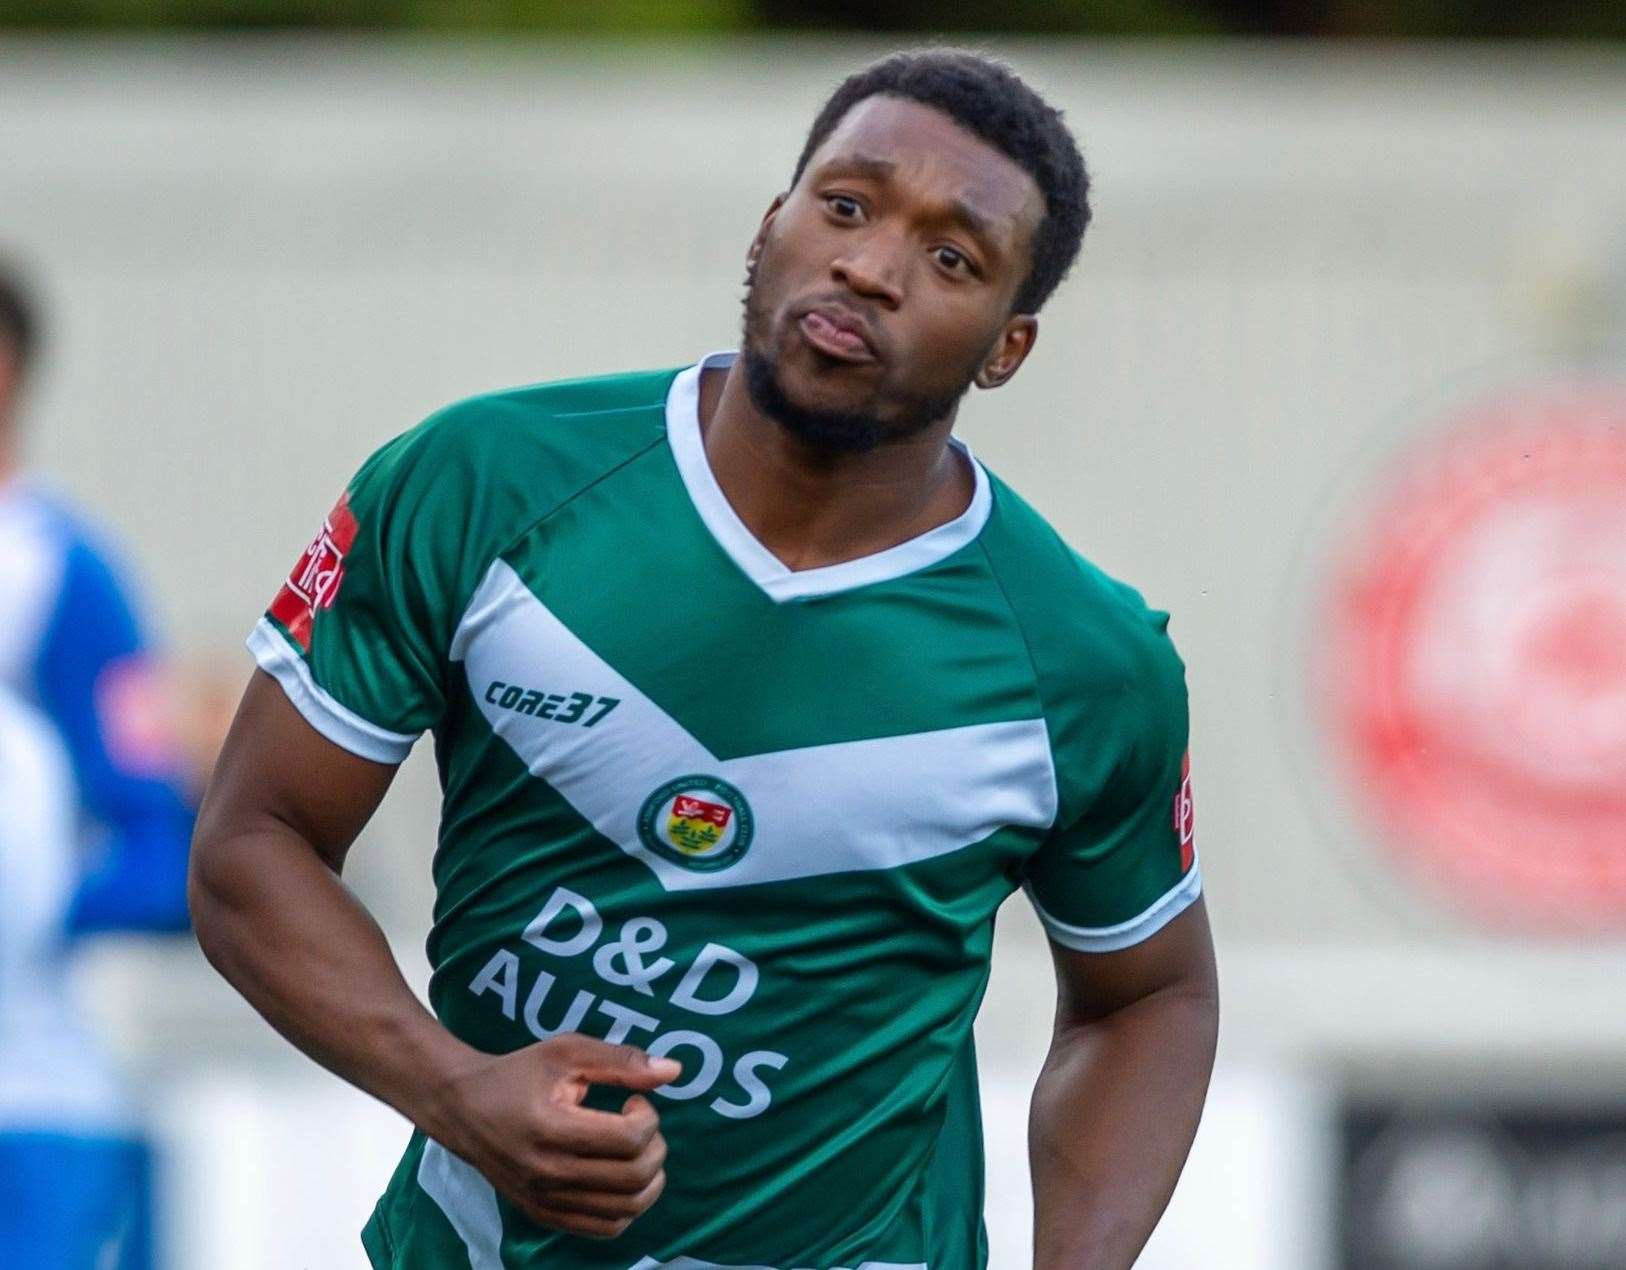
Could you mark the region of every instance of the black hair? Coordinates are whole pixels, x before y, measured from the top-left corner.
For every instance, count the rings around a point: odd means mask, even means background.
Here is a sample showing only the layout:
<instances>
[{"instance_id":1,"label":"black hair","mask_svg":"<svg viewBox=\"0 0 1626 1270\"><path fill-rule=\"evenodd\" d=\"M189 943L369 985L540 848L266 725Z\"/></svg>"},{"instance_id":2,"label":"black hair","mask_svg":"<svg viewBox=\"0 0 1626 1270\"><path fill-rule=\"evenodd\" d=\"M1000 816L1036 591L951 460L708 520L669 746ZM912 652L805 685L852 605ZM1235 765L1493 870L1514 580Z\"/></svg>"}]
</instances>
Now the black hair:
<instances>
[{"instance_id":1,"label":"black hair","mask_svg":"<svg viewBox=\"0 0 1626 1270\"><path fill-rule=\"evenodd\" d=\"M1090 217L1088 173L1076 142L1060 114L1004 64L964 49L923 49L895 53L852 74L835 91L817 114L793 173L792 185L799 180L810 158L854 105L876 94L906 98L939 110L1013 160L1033 177L1043 194L1046 211L1033 240L1029 273L1015 298L1013 312L1037 313L1074 264Z\"/></svg>"},{"instance_id":2,"label":"black hair","mask_svg":"<svg viewBox=\"0 0 1626 1270\"><path fill-rule=\"evenodd\" d=\"M38 309L31 292L19 271L0 260L0 342L10 346L20 370L27 371L37 349L40 336L40 321Z\"/></svg>"}]
</instances>

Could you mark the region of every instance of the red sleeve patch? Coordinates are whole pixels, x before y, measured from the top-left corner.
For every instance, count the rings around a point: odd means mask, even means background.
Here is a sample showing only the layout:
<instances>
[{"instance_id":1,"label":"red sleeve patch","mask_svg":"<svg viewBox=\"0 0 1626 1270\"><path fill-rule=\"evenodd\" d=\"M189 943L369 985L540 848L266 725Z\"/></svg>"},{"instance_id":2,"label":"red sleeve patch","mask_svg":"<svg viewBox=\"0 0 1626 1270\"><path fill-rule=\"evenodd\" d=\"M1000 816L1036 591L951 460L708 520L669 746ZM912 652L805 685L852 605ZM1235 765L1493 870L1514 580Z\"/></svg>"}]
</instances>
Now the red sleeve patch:
<instances>
[{"instance_id":1,"label":"red sleeve patch","mask_svg":"<svg viewBox=\"0 0 1626 1270\"><path fill-rule=\"evenodd\" d=\"M1182 777L1181 784L1175 795L1173 811L1173 827L1178 838L1182 874L1189 871L1195 860L1194 837L1194 803L1192 793L1189 750L1183 757L1181 773Z\"/></svg>"},{"instance_id":2,"label":"red sleeve patch","mask_svg":"<svg viewBox=\"0 0 1626 1270\"><path fill-rule=\"evenodd\" d=\"M305 652L310 650L312 625L317 610L330 607L338 595L344 577L344 560L355 540L358 524L349 507L348 492L342 495L296 563L268 610Z\"/></svg>"}]
</instances>

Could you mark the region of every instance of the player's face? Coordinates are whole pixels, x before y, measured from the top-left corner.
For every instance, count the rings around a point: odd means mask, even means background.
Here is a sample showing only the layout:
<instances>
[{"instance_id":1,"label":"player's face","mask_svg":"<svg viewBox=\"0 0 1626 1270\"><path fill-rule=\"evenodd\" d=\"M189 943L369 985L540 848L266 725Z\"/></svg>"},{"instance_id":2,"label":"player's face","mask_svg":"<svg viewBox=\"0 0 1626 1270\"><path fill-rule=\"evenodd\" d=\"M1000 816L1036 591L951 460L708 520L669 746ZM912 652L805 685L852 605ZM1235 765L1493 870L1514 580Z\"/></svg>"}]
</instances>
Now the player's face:
<instances>
[{"instance_id":1,"label":"player's face","mask_svg":"<svg viewBox=\"0 0 1626 1270\"><path fill-rule=\"evenodd\" d=\"M1010 311L1028 271L1032 239L1045 208L1035 180L1016 163L935 109L904 99L879 95L856 104L811 158L796 186L774 202L751 248L743 350L748 386L757 408L812 443L856 451L906 437L951 414L971 382L993 387L1013 376L1036 336L1036 320Z\"/></svg>"}]
</instances>

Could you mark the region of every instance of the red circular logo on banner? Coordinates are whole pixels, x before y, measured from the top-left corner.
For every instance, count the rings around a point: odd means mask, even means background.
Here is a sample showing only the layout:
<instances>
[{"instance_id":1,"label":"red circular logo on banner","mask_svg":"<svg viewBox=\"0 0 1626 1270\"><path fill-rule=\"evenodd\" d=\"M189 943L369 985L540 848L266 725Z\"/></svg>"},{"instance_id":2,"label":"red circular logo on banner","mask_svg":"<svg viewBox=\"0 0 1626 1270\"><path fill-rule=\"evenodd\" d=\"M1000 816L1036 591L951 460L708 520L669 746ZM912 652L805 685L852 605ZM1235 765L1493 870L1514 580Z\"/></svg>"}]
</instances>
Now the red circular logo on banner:
<instances>
[{"instance_id":1,"label":"red circular logo on banner","mask_svg":"<svg viewBox=\"0 0 1626 1270\"><path fill-rule=\"evenodd\" d=\"M1554 925L1626 923L1626 388L1594 385L1504 398L1461 417L1430 449L1415 455L1377 499L1334 565L1317 676L1325 714L1362 799L1375 814L1387 840L1412 866L1481 913Z\"/></svg>"}]
</instances>

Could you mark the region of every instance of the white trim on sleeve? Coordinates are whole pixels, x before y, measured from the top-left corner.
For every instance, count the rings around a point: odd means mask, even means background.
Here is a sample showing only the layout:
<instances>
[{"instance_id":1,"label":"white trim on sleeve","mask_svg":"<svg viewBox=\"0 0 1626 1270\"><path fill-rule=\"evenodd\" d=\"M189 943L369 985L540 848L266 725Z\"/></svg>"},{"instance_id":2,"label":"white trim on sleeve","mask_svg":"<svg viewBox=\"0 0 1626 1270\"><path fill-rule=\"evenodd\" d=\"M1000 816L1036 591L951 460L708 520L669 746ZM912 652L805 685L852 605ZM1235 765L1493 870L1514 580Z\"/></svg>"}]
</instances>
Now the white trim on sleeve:
<instances>
[{"instance_id":1,"label":"white trim on sleeve","mask_svg":"<svg viewBox=\"0 0 1626 1270\"><path fill-rule=\"evenodd\" d=\"M247 646L259 667L278 681L287 697L308 723L329 740L360 757L379 763L398 764L406 758L417 736L394 732L376 725L340 703L315 682L306 663L267 618L261 618L247 639Z\"/></svg>"},{"instance_id":2,"label":"white trim on sleeve","mask_svg":"<svg viewBox=\"0 0 1626 1270\"><path fill-rule=\"evenodd\" d=\"M1202 892L1200 865L1194 860L1192 867L1178 883L1139 915L1124 922L1105 927L1081 927L1060 921L1043 909L1029 884L1024 887L1035 910L1052 941L1075 951L1101 953L1117 951L1131 947L1151 937L1193 904Z\"/></svg>"}]
</instances>

